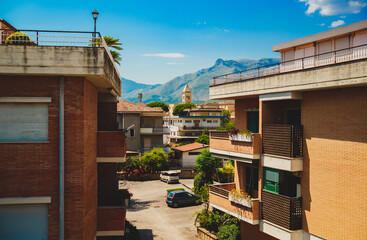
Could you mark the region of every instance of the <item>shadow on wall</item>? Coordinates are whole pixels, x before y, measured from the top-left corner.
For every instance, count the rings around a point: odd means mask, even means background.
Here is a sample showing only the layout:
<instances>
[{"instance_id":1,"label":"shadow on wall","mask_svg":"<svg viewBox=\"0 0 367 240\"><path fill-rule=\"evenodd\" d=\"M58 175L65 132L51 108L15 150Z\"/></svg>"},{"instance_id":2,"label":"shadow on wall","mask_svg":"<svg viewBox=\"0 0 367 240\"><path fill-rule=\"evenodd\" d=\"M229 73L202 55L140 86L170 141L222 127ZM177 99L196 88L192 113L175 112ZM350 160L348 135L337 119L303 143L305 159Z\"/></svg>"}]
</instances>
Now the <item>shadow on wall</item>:
<instances>
[{"instance_id":1,"label":"shadow on wall","mask_svg":"<svg viewBox=\"0 0 367 240\"><path fill-rule=\"evenodd\" d=\"M150 229L139 229L139 234L140 232L141 239L147 240L151 240L155 239L152 237L158 237L155 235L153 235L153 231Z\"/></svg>"}]
</instances>

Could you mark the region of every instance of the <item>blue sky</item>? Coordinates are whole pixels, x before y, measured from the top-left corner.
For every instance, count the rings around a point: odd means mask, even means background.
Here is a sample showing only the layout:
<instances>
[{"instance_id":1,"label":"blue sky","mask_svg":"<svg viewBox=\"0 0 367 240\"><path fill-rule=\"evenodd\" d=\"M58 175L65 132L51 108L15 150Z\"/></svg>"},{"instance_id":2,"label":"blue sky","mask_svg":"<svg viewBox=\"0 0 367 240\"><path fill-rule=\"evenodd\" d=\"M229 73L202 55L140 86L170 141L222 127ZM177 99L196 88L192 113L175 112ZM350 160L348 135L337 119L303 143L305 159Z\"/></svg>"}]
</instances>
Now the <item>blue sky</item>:
<instances>
[{"instance_id":1,"label":"blue sky","mask_svg":"<svg viewBox=\"0 0 367 240\"><path fill-rule=\"evenodd\" d=\"M367 0L264 0L260 1L238 0L150 0L90 1L44 1L36 0L28 1L19 0L15 1L3 1L0 10L0 17L6 20L17 28L28 29L93 31L92 10L97 9L100 13L97 23L97 30L103 34L117 38L123 43L122 60L119 70L123 77L142 83L153 84L166 82L178 76L212 66L217 58L228 59L257 59L265 57L278 57L279 55L271 51L272 45L328 30L335 27L353 23L367 19Z\"/></svg>"}]
</instances>

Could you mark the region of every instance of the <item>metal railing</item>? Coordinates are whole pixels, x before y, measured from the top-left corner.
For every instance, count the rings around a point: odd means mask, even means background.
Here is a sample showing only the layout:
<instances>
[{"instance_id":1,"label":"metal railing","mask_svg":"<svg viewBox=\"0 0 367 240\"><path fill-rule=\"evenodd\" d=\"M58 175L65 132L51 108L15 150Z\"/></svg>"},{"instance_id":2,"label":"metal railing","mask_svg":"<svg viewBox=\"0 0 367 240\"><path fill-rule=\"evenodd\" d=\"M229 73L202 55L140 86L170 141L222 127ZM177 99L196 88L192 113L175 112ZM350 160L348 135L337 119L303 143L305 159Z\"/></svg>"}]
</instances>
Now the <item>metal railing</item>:
<instances>
[{"instance_id":1,"label":"metal railing","mask_svg":"<svg viewBox=\"0 0 367 240\"><path fill-rule=\"evenodd\" d=\"M0 44L11 45L26 45L49 46L74 46L97 47L103 47L101 34L98 32L72 31L64 31L42 30L17 30L23 35L19 35L13 34L17 32L7 29L0 29Z\"/></svg>"},{"instance_id":2,"label":"metal railing","mask_svg":"<svg viewBox=\"0 0 367 240\"><path fill-rule=\"evenodd\" d=\"M210 185L209 188L209 193L217 195L226 199L230 198L229 197L229 191L235 188L235 184L233 183L229 183L227 184L222 184Z\"/></svg>"},{"instance_id":3,"label":"metal railing","mask_svg":"<svg viewBox=\"0 0 367 240\"><path fill-rule=\"evenodd\" d=\"M294 71L328 65L367 58L367 43L366 45L362 45L348 48L315 55L274 64L245 70L241 71L218 76L214 77L210 82L210 86L214 86L234 82L241 81L254 78L268 76L286 72Z\"/></svg>"},{"instance_id":4,"label":"metal railing","mask_svg":"<svg viewBox=\"0 0 367 240\"><path fill-rule=\"evenodd\" d=\"M224 139L229 140L229 131L210 131L210 138L217 139Z\"/></svg>"}]
</instances>

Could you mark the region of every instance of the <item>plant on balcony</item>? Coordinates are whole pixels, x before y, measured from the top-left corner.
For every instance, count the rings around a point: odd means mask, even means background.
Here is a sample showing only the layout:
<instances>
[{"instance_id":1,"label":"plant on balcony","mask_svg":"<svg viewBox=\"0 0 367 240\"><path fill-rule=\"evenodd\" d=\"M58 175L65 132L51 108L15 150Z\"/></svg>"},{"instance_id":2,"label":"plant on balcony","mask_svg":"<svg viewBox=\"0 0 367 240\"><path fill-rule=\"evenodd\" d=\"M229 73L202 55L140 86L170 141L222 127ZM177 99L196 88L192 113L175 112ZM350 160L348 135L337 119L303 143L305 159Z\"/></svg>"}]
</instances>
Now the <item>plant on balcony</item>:
<instances>
[{"instance_id":1,"label":"plant on balcony","mask_svg":"<svg viewBox=\"0 0 367 240\"><path fill-rule=\"evenodd\" d=\"M27 34L20 32L16 32L6 38L5 44L8 45L36 45L30 38Z\"/></svg>"},{"instance_id":2,"label":"plant on balcony","mask_svg":"<svg viewBox=\"0 0 367 240\"><path fill-rule=\"evenodd\" d=\"M248 207L248 208L252 208L251 201L252 199L250 195L245 192L244 192L241 190L236 189L232 189L229 194L229 200L238 204Z\"/></svg>"},{"instance_id":3,"label":"plant on balcony","mask_svg":"<svg viewBox=\"0 0 367 240\"><path fill-rule=\"evenodd\" d=\"M233 141L237 141L252 142L252 132L249 130L245 129L241 130L236 129L234 130L229 132L229 139Z\"/></svg>"}]
</instances>

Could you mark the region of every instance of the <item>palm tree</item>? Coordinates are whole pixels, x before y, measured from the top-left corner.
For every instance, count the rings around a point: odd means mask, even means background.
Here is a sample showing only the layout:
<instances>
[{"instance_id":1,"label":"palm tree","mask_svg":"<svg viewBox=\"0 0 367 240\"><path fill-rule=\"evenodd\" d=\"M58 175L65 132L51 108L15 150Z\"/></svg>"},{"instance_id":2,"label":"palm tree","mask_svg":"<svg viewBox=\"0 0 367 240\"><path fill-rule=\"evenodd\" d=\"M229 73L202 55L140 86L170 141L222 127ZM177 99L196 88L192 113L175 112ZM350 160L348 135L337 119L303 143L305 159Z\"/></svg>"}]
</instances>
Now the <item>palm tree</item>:
<instances>
[{"instance_id":1,"label":"palm tree","mask_svg":"<svg viewBox=\"0 0 367 240\"><path fill-rule=\"evenodd\" d=\"M104 36L104 39L108 47L115 48L113 49L119 50L123 50L123 48L119 46L123 44L119 42L119 39L115 39L112 37L108 36ZM120 65L121 58L121 54L119 52L112 50L110 50L110 52L115 62Z\"/></svg>"}]
</instances>

